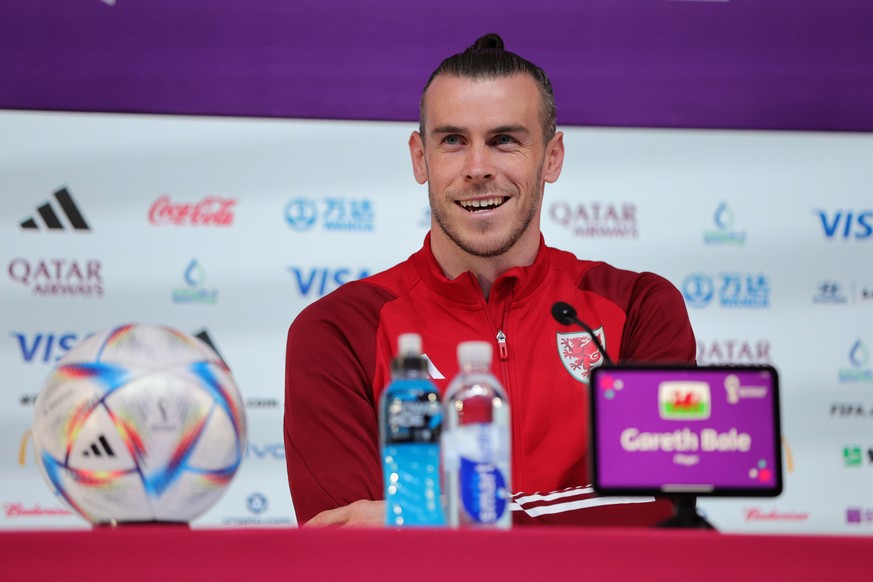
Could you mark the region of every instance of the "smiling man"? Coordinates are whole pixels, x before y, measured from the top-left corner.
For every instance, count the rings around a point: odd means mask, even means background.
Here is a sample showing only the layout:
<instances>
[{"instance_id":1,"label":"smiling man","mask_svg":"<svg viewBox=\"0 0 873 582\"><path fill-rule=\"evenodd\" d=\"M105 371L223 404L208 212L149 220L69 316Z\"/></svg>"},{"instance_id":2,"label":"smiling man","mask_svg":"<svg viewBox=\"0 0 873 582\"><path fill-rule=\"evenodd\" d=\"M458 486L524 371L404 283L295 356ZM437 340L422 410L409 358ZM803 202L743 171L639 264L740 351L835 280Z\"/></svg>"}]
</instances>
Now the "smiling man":
<instances>
[{"instance_id":1,"label":"smiling man","mask_svg":"<svg viewBox=\"0 0 873 582\"><path fill-rule=\"evenodd\" d=\"M445 74L436 76L426 88L422 105L422 128L411 136L409 143L416 181L428 184L432 216L431 249L446 275L452 280L468 270L476 275L486 297L497 277L510 268L533 264L540 246L539 222L545 183L557 181L563 162L563 134L550 131L546 134L541 122L543 105L536 82L530 75L520 73L502 77L473 79Z\"/></svg>"},{"instance_id":2,"label":"smiling man","mask_svg":"<svg viewBox=\"0 0 873 582\"><path fill-rule=\"evenodd\" d=\"M484 35L469 50L444 60L425 86L420 107L420 128L408 140L414 175L419 184L427 183L433 223L422 248L402 264L363 280L349 283L304 309L289 329L286 357L285 440L289 484L300 524L336 526L378 526L384 523L383 487L378 440L377 402L390 378L390 362L400 333L419 333L440 392L457 372L456 349L459 341L487 340L496 347L495 373L506 389L511 407L513 508L514 523L628 525L650 525L670 515L668 503L651 499L598 499L587 485L587 391L589 370L603 361L599 353L583 348L590 339L555 322L550 306L558 300L571 302L598 336L612 361L694 363L696 344L681 295L668 281L654 274L625 271L546 246L539 228L545 184L559 179L564 157L563 133L557 131L552 85L541 68L506 50L498 35Z\"/></svg>"}]
</instances>

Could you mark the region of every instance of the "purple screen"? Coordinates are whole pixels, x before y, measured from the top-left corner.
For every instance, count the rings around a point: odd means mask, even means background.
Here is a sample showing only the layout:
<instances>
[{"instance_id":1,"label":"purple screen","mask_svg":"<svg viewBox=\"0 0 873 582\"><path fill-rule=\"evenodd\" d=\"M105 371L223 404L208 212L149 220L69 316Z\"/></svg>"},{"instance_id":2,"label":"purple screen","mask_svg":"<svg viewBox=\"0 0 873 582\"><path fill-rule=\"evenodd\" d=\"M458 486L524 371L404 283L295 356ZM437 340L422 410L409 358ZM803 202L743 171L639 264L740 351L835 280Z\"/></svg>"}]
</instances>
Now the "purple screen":
<instances>
[{"instance_id":1,"label":"purple screen","mask_svg":"<svg viewBox=\"0 0 873 582\"><path fill-rule=\"evenodd\" d=\"M704 494L727 490L736 493L746 489L761 495L781 488L777 383L772 369L698 369L598 369L592 389L594 433L595 486L604 490L648 490L670 492L691 491Z\"/></svg>"}]
</instances>

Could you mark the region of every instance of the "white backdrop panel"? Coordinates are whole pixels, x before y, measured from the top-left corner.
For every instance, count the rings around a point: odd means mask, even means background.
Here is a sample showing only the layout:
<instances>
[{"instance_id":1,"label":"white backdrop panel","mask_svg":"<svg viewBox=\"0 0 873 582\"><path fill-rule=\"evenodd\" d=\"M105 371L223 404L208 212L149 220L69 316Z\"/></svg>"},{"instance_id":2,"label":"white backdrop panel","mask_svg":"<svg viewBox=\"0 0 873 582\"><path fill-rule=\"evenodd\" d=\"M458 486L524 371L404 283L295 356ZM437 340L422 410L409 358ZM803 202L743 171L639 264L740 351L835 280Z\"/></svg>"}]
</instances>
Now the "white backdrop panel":
<instances>
[{"instance_id":1,"label":"white backdrop panel","mask_svg":"<svg viewBox=\"0 0 873 582\"><path fill-rule=\"evenodd\" d=\"M386 268L417 250L429 226L426 189L412 179L406 143L415 124L0 112L0 237L2 253L0 363L5 374L0 411L0 528L87 527L79 517L66 513L39 477L27 439L34 397L56 359L86 334L131 321L166 324L191 333L205 330L230 365L246 401L252 441L243 466L224 498L194 525L288 526L295 523L285 474L282 423L284 344L287 327L302 307L344 282ZM567 128L567 156L561 180L547 187L541 224L548 244L625 268L659 272L685 292L703 363L773 362L781 374L786 461L786 493L773 500L708 500L700 503L711 520L723 531L873 533L873 363L873 227L873 135ZM41 261L65 274L74 263L95 276L80 282L91 294L43 294L37 288L70 282L37 272ZM182 206L223 209L222 224L205 224L188 216L175 223L153 219L160 203L179 211ZM71 194L90 230L74 229L53 195L63 188ZM38 210L46 202L56 211L64 228L50 231ZM20 226L33 218L35 229Z\"/></svg>"}]
</instances>

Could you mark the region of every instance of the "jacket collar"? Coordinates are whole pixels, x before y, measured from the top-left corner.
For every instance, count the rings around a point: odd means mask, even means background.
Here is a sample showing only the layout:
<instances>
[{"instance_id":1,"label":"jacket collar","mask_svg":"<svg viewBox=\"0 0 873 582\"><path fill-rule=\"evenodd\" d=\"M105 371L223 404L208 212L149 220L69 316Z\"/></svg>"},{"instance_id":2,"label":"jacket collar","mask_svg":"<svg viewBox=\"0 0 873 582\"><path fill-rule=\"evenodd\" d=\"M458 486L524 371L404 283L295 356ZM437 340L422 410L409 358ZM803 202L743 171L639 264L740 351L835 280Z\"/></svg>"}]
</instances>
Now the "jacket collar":
<instances>
[{"instance_id":1,"label":"jacket collar","mask_svg":"<svg viewBox=\"0 0 873 582\"><path fill-rule=\"evenodd\" d=\"M459 303L481 305L482 293L476 278L471 272L466 272L452 280L448 279L434 257L431 247L431 235L428 231L422 248L411 257L416 270L427 286L443 297ZM540 233L540 245L534 263L526 267L514 267L504 272L495 282L491 291L492 299L497 296L502 298L510 294L515 301L523 299L531 294L539 287L545 283L550 264L550 254Z\"/></svg>"}]
</instances>

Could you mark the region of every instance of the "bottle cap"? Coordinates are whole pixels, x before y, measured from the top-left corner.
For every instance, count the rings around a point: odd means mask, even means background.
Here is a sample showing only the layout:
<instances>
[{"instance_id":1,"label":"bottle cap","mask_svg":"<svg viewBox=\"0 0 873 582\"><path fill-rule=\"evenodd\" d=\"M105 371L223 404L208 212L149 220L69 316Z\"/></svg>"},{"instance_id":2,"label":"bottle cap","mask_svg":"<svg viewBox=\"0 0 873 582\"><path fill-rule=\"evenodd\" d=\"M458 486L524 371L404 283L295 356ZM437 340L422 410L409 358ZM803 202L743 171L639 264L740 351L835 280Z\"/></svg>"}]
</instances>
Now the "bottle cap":
<instances>
[{"instance_id":1,"label":"bottle cap","mask_svg":"<svg viewBox=\"0 0 873 582\"><path fill-rule=\"evenodd\" d=\"M420 335L415 333L407 333L399 335L398 339L398 347L397 356L401 358L406 357L411 357L420 356L422 353L422 340Z\"/></svg>"},{"instance_id":2,"label":"bottle cap","mask_svg":"<svg viewBox=\"0 0 873 582\"><path fill-rule=\"evenodd\" d=\"M393 372L397 372L401 370L412 371L416 371L427 374L428 370L428 360L422 357L422 339L420 335L415 333L401 334L398 338L398 350L396 355L392 362L391 368Z\"/></svg>"},{"instance_id":3,"label":"bottle cap","mask_svg":"<svg viewBox=\"0 0 873 582\"><path fill-rule=\"evenodd\" d=\"M492 359L493 349L490 343L482 341L466 341L459 344L457 350L458 360L460 365L477 363L490 366Z\"/></svg>"}]
</instances>

